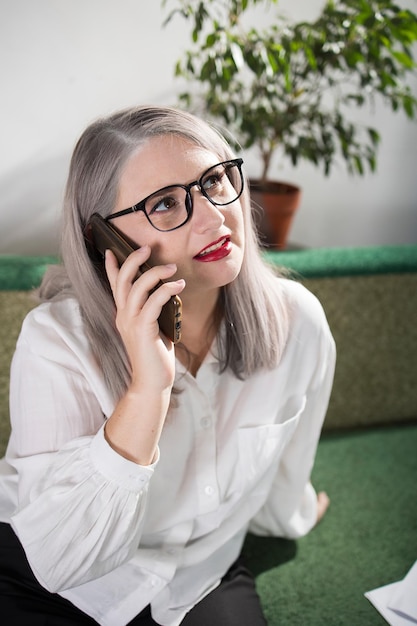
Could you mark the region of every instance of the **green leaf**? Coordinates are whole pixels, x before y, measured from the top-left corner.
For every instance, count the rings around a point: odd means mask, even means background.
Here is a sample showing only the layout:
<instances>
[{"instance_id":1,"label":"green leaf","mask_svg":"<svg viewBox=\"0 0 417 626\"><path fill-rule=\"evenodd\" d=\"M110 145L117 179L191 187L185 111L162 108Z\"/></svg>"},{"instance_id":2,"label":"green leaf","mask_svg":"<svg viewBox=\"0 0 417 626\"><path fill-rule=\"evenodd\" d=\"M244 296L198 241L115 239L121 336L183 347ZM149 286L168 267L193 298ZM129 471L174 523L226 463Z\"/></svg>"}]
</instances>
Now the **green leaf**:
<instances>
[{"instance_id":1,"label":"green leaf","mask_svg":"<svg viewBox=\"0 0 417 626\"><path fill-rule=\"evenodd\" d=\"M237 70L241 70L244 66L244 59L241 48L240 47L237 43L233 42L230 45L230 49L234 64Z\"/></svg>"},{"instance_id":2,"label":"green leaf","mask_svg":"<svg viewBox=\"0 0 417 626\"><path fill-rule=\"evenodd\" d=\"M354 165L356 170L359 175L363 175L364 174L364 170L363 166L362 161L359 156L355 155L353 157Z\"/></svg>"},{"instance_id":3,"label":"green leaf","mask_svg":"<svg viewBox=\"0 0 417 626\"><path fill-rule=\"evenodd\" d=\"M267 51L267 57L271 68L273 73L277 73L279 69L279 65L277 61L276 55L273 50L269 49Z\"/></svg>"},{"instance_id":4,"label":"green leaf","mask_svg":"<svg viewBox=\"0 0 417 626\"><path fill-rule=\"evenodd\" d=\"M375 172L377 168L377 164L375 155L373 154L368 157L368 162L371 172Z\"/></svg>"},{"instance_id":5,"label":"green leaf","mask_svg":"<svg viewBox=\"0 0 417 626\"><path fill-rule=\"evenodd\" d=\"M415 114L414 108L417 106L417 102L416 101L413 97L409 96L405 96L403 99L403 107L406 114L410 119L413 119Z\"/></svg>"},{"instance_id":6,"label":"green leaf","mask_svg":"<svg viewBox=\"0 0 417 626\"><path fill-rule=\"evenodd\" d=\"M393 51L392 54L399 63L406 67L410 69L412 69L416 67L416 65L412 58L409 57L409 55L403 52L397 52Z\"/></svg>"},{"instance_id":7,"label":"green leaf","mask_svg":"<svg viewBox=\"0 0 417 626\"><path fill-rule=\"evenodd\" d=\"M205 46L208 48L212 48L218 39L218 37L217 33L209 33L206 39Z\"/></svg>"},{"instance_id":8,"label":"green leaf","mask_svg":"<svg viewBox=\"0 0 417 626\"><path fill-rule=\"evenodd\" d=\"M315 70L317 69L317 61L312 49L306 45L305 49L305 53L309 64L312 69Z\"/></svg>"},{"instance_id":9,"label":"green leaf","mask_svg":"<svg viewBox=\"0 0 417 626\"><path fill-rule=\"evenodd\" d=\"M380 135L374 128L370 128L370 126L367 130L370 138L373 145L376 146L379 144L380 140Z\"/></svg>"}]
</instances>

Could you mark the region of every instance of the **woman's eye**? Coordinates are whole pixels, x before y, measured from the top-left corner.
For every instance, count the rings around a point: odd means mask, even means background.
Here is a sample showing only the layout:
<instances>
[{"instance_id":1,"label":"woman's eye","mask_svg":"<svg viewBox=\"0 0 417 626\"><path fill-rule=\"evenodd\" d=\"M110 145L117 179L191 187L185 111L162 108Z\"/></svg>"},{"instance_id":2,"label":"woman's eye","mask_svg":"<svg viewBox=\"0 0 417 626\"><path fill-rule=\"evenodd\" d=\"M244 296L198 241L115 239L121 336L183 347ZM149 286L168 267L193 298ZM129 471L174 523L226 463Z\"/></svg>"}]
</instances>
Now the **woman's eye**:
<instances>
[{"instance_id":1,"label":"woman's eye","mask_svg":"<svg viewBox=\"0 0 417 626\"><path fill-rule=\"evenodd\" d=\"M165 212L175 209L178 205L178 202L176 198L169 196L167 196L153 201L151 209L149 214Z\"/></svg>"},{"instance_id":2,"label":"woman's eye","mask_svg":"<svg viewBox=\"0 0 417 626\"><path fill-rule=\"evenodd\" d=\"M221 183L224 173L213 173L205 179L204 178L203 184L203 188L207 191L209 191L216 187L221 185Z\"/></svg>"}]
</instances>

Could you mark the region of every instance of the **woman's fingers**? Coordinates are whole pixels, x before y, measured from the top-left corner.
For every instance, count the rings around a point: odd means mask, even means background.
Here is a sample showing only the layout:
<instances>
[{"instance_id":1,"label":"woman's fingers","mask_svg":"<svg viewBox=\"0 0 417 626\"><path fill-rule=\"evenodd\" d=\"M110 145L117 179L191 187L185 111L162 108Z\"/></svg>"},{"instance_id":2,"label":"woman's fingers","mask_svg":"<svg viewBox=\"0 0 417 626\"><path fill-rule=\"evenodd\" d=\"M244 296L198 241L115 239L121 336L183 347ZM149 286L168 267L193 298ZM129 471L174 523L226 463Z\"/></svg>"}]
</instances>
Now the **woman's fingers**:
<instances>
[{"instance_id":1,"label":"woman's fingers","mask_svg":"<svg viewBox=\"0 0 417 626\"><path fill-rule=\"evenodd\" d=\"M131 309L132 315L140 309L158 306L161 308L168 300L171 296L176 295L183 289L183 281L170 281L170 279L177 269L175 265L162 265L150 269L143 273L137 281L133 284L126 306Z\"/></svg>"},{"instance_id":2,"label":"woman's fingers","mask_svg":"<svg viewBox=\"0 0 417 626\"><path fill-rule=\"evenodd\" d=\"M165 285L158 286L160 282L169 279L176 271L176 264L159 265L148 269L142 272L140 270L149 258L150 252L149 246L144 246L131 254L119 269L118 262L112 251L106 250L106 269L115 301L117 306L123 308L130 305L137 312L138 308L142 308L150 295L157 288L165 287ZM159 295L161 305L168 300L171 295L176 295L176 287L171 286L170 288L163 288ZM180 288L182 291L182 283L180 283Z\"/></svg>"},{"instance_id":3,"label":"woman's fingers","mask_svg":"<svg viewBox=\"0 0 417 626\"><path fill-rule=\"evenodd\" d=\"M106 250L105 263L105 267L116 304L125 302L130 292L132 284L135 280L140 272L140 267L148 260L151 251L149 246L145 245L129 255L120 268L115 255L111 250Z\"/></svg>"},{"instance_id":4,"label":"woman's fingers","mask_svg":"<svg viewBox=\"0 0 417 626\"><path fill-rule=\"evenodd\" d=\"M178 270L175 264L159 265L146 270L140 274L139 268L149 259L150 251L149 246L144 246L131 254L119 269L118 262L114 254L110 251L106 251L106 269L117 309L116 326L127 344L132 340L135 333L136 322L140 323L141 338L144 332L153 338L159 335L159 327L157 321L163 306L172 296L179 295L185 286L185 280L169 281L170 277Z\"/></svg>"},{"instance_id":5,"label":"woman's fingers","mask_svg":"<svg viewBox=\"0 0 417 626\"><path fill-rule=\"evenodd\" d=\"M115 288L117 278L119 271L119 267L118 262L114 253L110 250L106 250L105 257L105 267L107 275L113 293Z\"/></svg>"}]
</instances>

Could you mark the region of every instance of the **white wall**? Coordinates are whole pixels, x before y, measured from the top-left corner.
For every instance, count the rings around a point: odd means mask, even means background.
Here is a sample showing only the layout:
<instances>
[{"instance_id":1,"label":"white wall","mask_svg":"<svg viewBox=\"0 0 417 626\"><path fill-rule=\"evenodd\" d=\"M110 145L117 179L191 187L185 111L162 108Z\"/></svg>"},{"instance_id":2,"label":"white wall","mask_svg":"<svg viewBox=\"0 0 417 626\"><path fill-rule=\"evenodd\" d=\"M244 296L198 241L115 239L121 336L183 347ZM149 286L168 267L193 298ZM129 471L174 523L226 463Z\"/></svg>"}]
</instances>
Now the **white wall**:
<instances>
[{"instance_id":1,"label":"white wall","mask_svg":"<svg viewBox=\"0 0 417 626\"><path fill-rule=\"evenodd\" d=\"M116 109L138 103L175 104L175 95L178 85L173 77L174 62L188 42L188 31L184 22L178 20L162 30L165 12L159 0L0 0L0 65L1 87L0 112L0 253L54 253L58 250L57 235L61 200L70 155L77 136L92 119ZM319 170L306 165L294 169L287 164L275 168L276 177L298 183L303 187L303 200L292 231L292 242L307 246L325 246L417 243L417 125L383 108L362 121L377 125L383 136L378 173L361 178L349 178L342 168L325 179ZM280 7L297 16L312 17L323 0L281 0ZM245 154L249 174L256 176L258 172L256 155ZM415 0L409 0L408 5L414 10Z\"/></svg>"}]
</instances>

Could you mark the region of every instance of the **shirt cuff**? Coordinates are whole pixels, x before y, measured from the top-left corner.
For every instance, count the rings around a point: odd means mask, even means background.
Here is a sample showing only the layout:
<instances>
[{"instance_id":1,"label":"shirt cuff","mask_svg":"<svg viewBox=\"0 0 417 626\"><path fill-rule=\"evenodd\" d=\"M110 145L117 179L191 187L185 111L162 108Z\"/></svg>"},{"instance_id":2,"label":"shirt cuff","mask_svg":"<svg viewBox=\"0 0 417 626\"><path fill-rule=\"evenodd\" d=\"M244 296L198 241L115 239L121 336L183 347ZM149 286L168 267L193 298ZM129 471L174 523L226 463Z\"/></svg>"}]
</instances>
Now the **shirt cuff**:
<instances>
[{"instance_id":1,"label":"shirt cuff","mask_svg":"<svg viewBox=\"0 0 417 626\"><path fill-rule=\"evenodd\" d=\"M116 452L107 442L104 435L104 424L92 439L90 451L92 462L98 471L109 480L116 482L127 489L136 492L141 491L151 478L155 468L159 460L159 447L157 450L153 463L148 466L143 466L135 463L125 458Z\"/></svg>"},{"instance_id":2,"label":"shirt cuff","mask_svg":"<svg viewBox=\"0 0 417 626\"><path fill-rule=\"evenodd\" d=\"M315 490L310 481L305 488L302 500L299 508L290 520L291 538L298 538L306 535L314 527L317 522L317 495Z\"/></svg>"}]
</instances>

